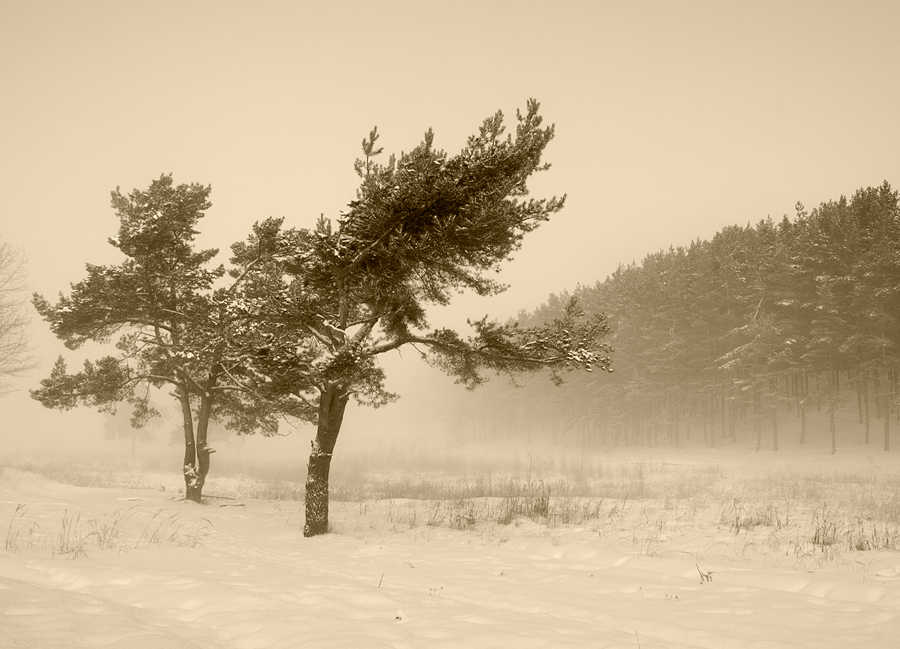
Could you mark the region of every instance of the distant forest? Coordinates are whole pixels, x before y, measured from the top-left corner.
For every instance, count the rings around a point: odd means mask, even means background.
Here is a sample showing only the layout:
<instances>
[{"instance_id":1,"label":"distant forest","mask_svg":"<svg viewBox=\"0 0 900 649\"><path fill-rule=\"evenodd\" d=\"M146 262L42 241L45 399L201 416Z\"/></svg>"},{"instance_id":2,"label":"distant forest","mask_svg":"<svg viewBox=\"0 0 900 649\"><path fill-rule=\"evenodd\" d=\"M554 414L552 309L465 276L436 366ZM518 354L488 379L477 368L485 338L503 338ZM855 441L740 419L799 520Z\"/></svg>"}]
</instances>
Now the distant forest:
<instances>
[{"instance_id":1,"label":"distant forest","mask_svg":"<svg viewBox=\"0 0 900 649\"><path fill-rule=\"evenodd\" d=\"M889 451L892 412L898 417L898 381L900 377L900 199L888 182L808 210L798 203L795 217L724 228L711 239L649 255L640 264L622 265L604 281L553 296L533 312L522 312L518 319L522 325L537 325L559 315L573 295L585 311L606 313L611 330L614 373L570 374L560 389L537 376L518 389L497 378L455 407L451 430L468 441L516 436L577 446L718 444L739 442L777 450L780 442L830 444L833 453L841 445L879 443Z\"/></svg>"}]
</instances>

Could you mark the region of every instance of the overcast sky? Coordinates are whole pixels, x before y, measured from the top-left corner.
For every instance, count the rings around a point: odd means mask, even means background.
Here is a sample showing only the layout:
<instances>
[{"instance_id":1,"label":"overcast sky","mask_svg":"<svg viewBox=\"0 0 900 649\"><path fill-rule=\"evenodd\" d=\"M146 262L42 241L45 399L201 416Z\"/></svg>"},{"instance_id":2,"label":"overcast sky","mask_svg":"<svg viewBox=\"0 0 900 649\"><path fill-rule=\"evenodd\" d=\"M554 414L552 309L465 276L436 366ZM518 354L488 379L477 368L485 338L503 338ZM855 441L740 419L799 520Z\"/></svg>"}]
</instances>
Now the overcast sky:
<instances>
[{"instance_id":1,"label":"overcast sky","mask_svg":"<svg viewBox=\"0 0 900 649\"><path fill-rule=\"evenodd\" d=\"M352 167L363 137L377 124L386 153L411 150L432 126L437 146L455 154L484 118L501 108L510 120L531 96L541 101L544 118L558 129L545 157L554 167L531 182L533 196L569 194L565 210L531 236L500 278L513 288L489 300L463 297L448 313L434 313L435 324L465 323L465 316L505 318L544 302L548 294L603 279L621 263L641 260L646 254L711 236L724 226L791 214L797 200L809 207L885 180L900 185L900 38L900 2L826 2L565 2L306 2L0 1L0 238L26 250L32 288L50 297L83 277L85 263L117 263L117 251L105 242L118 228L108 197L114 187L145 189L159 174L172 172L176 182L211 184L213 205L202 225L201 245L223 248L245 236L254 220L283 215L290 226L310 227L321 212L333 218L353 198L357 180ZM86 354L65 350L35 317L33 338L44 366L20 385L32 388L62 352L77 367ZM4 428L38 415L41 408L22 392L0 400ZM62 416L40 420L64 425Z\"/></svg>"}]
</instances>

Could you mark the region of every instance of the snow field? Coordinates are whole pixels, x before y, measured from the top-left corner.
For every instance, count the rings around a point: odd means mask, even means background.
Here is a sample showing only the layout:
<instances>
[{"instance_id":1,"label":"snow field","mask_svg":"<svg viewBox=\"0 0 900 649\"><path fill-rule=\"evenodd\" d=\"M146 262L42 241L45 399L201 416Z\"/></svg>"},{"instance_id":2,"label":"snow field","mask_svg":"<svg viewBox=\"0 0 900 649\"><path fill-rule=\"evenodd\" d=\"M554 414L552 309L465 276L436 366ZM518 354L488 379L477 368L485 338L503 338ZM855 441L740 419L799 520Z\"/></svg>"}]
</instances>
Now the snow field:
<instances>
[{"instance_id":1,"label":"snow field","mask_svg":"<svg viewBox=\"0 0 900 649\"><path fill-rule=\"evenodd\" d=\"M202 506L173 499L172 490L75 487L7 467L0 480L0 646L63 647L397 647L894 647L900 630L900 553L888 547L856 548L854 538L884 539L887 547L896 533L895 460L861 456L833 470L816 457L804 467L798 457L761 461L750 455L735 463L691 457L674 466L643 456L639 468L627 456L619 473L620 489L635 492L643 484L644 496L604 496L573 479L566 499L560 476L531 475L531 481L552 485L547 516L498 522L513 498L538 500L538 491L515 491L511 477L481 477L481 492L459 478L422 477L423 492L443 483L443 496L431 499L358 497L332 504L332 535L303 540L300 502L242 498L251 481L240 477L226 479L206 492L234 498L211 498ZM153 475L130 475L125 484L152 484ZM817 529L837 532L815 543ZM490 482L494 495L479 496ZM864 532L847 536L858 522ZM411 496L417 479L407 477ZM875 524L881 537L865 531Z\"/></svg>"}]
</instances>

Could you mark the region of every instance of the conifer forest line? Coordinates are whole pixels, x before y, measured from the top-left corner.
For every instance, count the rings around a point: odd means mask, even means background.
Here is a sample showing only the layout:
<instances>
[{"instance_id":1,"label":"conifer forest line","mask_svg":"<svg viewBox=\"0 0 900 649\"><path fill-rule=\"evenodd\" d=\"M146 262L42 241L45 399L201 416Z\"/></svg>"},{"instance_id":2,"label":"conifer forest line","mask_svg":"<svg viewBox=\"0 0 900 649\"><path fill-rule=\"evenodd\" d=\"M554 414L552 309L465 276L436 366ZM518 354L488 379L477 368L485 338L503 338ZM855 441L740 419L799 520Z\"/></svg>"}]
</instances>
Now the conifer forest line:
<instances>
[{"instance_id":1,"label":"conifer forest line","mask_svg":"<svg viewBox=\"0 0 900 649\"><path fill-rule=\"evenodd\" d=\"M898 382L900 378L900 196L887 184L858 190L852 197L829 201L810 211L797 203L795 217L724 228L711 239L651 254L639 264L621 265L608 279L551 297L533 312L522 312L517 320L524 325L540 324L560 314L573 295L585 311L606 313L611 330L614 372L571 374L559 390L538 376L517 387L499 377L467 399L466 408L454 408L454 421L448 422L460 435L483 439L512 435L549 436L551 442L581 446L622 445L719 445L739 442L778 451L779 443L830 443L832 452L847 444L880 444L890 450L892 417L898 418Z\"/></svg>"}]
</instances>

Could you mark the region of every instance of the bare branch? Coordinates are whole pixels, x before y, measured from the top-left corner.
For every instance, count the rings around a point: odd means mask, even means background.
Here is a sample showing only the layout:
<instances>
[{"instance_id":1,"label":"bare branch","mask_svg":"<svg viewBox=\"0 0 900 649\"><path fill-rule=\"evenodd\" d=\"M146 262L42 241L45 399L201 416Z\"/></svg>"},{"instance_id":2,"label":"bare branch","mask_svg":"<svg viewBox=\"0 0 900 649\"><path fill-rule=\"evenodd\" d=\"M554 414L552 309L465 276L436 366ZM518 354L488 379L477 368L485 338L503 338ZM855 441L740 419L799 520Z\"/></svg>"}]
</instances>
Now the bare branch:
<instances>
[{"instance_id":1,"label":"bare branch","mask_svg":"<svg viewBox=\"0 0 900 649\"><path fill-rule=\"evenodd\" d=\"M27 329L30 319L27 309L27 299L24 294L26 266L24 253L4 242L0 242L0 396L10 391L9 383L1 379L16 377L39 366L39 360L31 353L27 333Z\"/></svg>"}]
</instances>

